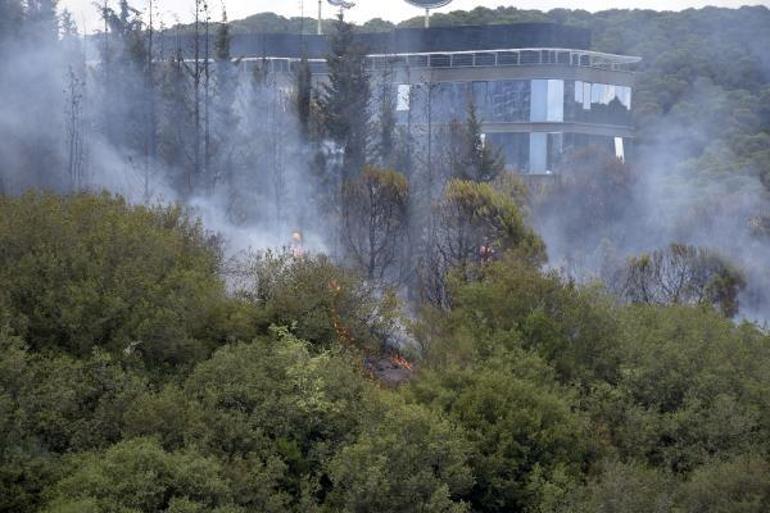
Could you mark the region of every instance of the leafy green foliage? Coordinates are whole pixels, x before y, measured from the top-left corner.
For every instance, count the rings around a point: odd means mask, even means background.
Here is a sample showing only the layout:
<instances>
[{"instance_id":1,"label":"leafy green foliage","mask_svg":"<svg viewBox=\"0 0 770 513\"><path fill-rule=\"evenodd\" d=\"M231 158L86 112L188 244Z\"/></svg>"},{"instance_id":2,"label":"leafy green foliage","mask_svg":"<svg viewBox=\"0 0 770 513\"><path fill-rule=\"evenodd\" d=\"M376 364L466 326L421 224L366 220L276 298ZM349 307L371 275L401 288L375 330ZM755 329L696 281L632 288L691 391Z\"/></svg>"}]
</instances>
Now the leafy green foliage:
<instances>
[{"instance_id":1,"label":"leafy green foliage","mask_svg":"<svg viewBox=\"0 0 770 513\"><path fill-rule=\"evenodd\" d=\"M476 365L467 362L465 367L454 366L433 368L409 389L410 395L443 411L467 431L472 447L470 462L476 481L468 496L474 511L495 511L528 510L535 507L548 494L559 493L562 479L575 479L586 452L580 439L583 426L581 419L571 411L572 398L569 392L559 387L541 360L522 351L503 351Z\"/></svg>"},{"instance_id":2,"label":"leafy green foliage","mask_svg":"<svg viewBox=\"0 0 770 513\"><path fill-rule=\"evenodd\" d=\"M119 443L103 452L83 453L72 458L66 465L73 470L53 486L47 506L42 511L51 512L70 511L107 512L111 511L130 512L166 511L171 512L218 511L220 506L227 506L230 501L228 486L222 475L223 471L221 465L213 459L204 457L192 450L166 452L154 440L141 438Z\"/></svg>"},{"instance_id":3,"label":"leafy green foliage","mask_svg":"<svg viewBox=\"0 0 770 513\"><path fill-rule=\"evenodd\" d=\"M329 348L338 343L353 344L358 347L376 348L393 327L397 312L397 301L389 294L378 297L371 284L364 283L356 273L337 266L325 255L305 255L299 258L287 253L275 253L270 251L251 256L236 266L235 277L241 285L239 294L255 307L254 320L260 331L265 332L271 325L288 326L294 335L320 348Z\"/></svg>"},{"instance_id":4,"label":"leafy green foliage","mask_svg":"<svg viewBox=\"0 0 770 513\"><path fill-rule=\"evenodd\" d=\"M20 198L0 198L0 279L15 325L30 346L36 350L53 349L81 357L89 355L94 347L99 347L115 355L132 352L155 368L190 363L205 357L218 341L217 322L228 315L223 282L216 275L219 257L213 240L178 208L152 209L128 206L123 200L105 195L99 196L80 195L68 199L42 194L27 194Z\"/></svg>"},{"instance_id":5,"label":"leafy green foliage","mask_svg":"<svg viewBox=\"0 0 770 513\"><path fill-rule=\"evenodd\" d=\"M473 481L471 470L465 465L469 447L458 429L420 406L399 404L398 400L383 397L375 400L363 431L356 442L340 451L330 465L330 477L335 486L329 502L337 511L352 512L364 510L396 512L460 513L468 510L467 505L452 499L463 495Z\"/></svg>"},{"instance_id":6,"label":"leafy green foliage","mask_svg":"<svg viewBox=\"0 0 770 513\"><path fill-rule=\"evenodd\" d=\"M526 225L522 211L510 197L496 190L488 184L461 180L451 180L446 186L443 199L438 208L438 215L440 219L438 241L439 251L450 265L462 268L483 258L480 252L483 245L489 247L495 252L514 251L529 262L540 263L546 258L544 244L536 233Z\"/></svg>"},{"instance_id":7,"label":"leafy green foliage","mask_svg":"<svg viewBox=\"0 0 770 513\"><path fill-rule=\"evenodd\" d=\"M720 462L697 470L690 481L683 487L680 500L682 511L689 513L704 511L719 513L757 513L770 509L770 481L767 477L770 473L770 467L766 461L755 456L746 455L724 462Z\"/></svg>"}]
</instances>

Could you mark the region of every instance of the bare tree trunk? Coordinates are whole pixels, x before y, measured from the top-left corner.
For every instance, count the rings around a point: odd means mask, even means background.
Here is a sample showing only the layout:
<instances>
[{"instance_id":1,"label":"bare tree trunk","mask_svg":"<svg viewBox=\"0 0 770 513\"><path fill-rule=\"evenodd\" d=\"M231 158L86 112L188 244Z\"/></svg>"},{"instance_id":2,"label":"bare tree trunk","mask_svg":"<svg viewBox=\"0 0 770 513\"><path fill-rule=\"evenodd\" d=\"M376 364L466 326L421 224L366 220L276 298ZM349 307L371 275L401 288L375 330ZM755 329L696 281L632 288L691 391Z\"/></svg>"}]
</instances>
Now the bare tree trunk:
<instances>
[{"instance_id":1,"label":"bare tree trunk","mask_svg":"<svg viewBox=\"0 0 770 513\"><path fill-rule=\"evenodd\" d=\"M83 124L84 81L77 74L71 65L68 71L67 96L66 136L67 140L68 160L67 167L70 186L73 190L79 190L83 185L83 173L85 160Z\"/></svg>"},{"instance_id":2,"label":"bare tree trunk","mask_svg":"<svg viewBox=\"0 0 770 513\"><path fill-rule=\"evenodd\" d=\"M207 188L213 189L213 181L210 176L211 149L210 130L210 105L211 101L210 86L210 21L207 3L204 0L204 33L205 37L204 48L204 64L203 68L204 78L204 138L203 161L203 167L202 172L206 180Z\"/></svg>"},{"instance_id":3,"label":"bare tree trunk","mask_svg":"<svg viewBox=\"0 0 770 513\"><path fill-rule=\"evenodd\" d=\"M192 172L188 174L188 194L193 195L194 179L199 179L201 167L201 107L200 97L201 75L201 66L200 59L201 55L200 40L200 20L201 0L195 0L195 7L194 32L194 52L193 75L194 103L194 134L193 163Z\"/></svg>"},{"instance_id":4,"label":"bare tree trunk","mask_svg":"<svg viewBox=\"0 0 770 513\"><path fill-rule=\"evenodd\" d=\"M153 0L149 0L148 48L145 75L146 94L148 101L146 117L145 142L145 162L144 185L144 198L145 202L149 201L151 196L150 185L150 177L157 153L156 109L154 66L154 29L153 16L154 4Z\"/></svg>"}]
</instances>

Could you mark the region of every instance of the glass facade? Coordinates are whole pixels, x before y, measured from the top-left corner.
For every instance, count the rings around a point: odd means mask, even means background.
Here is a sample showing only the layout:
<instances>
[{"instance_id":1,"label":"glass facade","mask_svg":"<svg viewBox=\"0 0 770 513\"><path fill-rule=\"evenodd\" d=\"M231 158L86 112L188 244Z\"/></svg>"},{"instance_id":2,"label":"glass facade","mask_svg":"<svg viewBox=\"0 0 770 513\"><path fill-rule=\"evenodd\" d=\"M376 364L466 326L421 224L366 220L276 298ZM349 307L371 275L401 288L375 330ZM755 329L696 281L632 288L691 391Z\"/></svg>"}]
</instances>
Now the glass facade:
<instances>
[{"instance_id":1,"label":"glass facade","mask_svg":"<svg viewBox=\"0 0 770 513\"><path fill-rule=\"evenodd\" d=\"M508 169L530 174L546 174L556 171L565 153L573 149L590 146L596 146L604 149L622 160L626 160L627 140L621 137L599 136L573 133L551 132L521 132L517 133L487 133L485 139L487 143L501 152Z\"/></svg>"},{"instance_id":2,"label":"glass facade","mask_svg":"<svg viewBox=\"0 0 770 513\"><path fill-rule=\"evenodd\" d=\"M487 122L581 122L631 126L631 88L626 86L557 79L536 79L532 80L509 80L458 82L440 82L432 84L399 85L397 89L397 112L411 112L411 122L426 123L429 119L436 123L445 123L464 119L468 103L472 100L481 119ZM406 122L406 116L401 116L401 122Z\"/></svg>"},{"instance_id":3,"label":"glass facade","mask_svg":"<svg viewBox=\"0 0 770 513\"><path fill-rule=\"evenodd\" d=\"M564 108L566 121L573 121L631 126L631 87L580 81L566 81L565 90Z\"/></svg>"},{"instance_id":4,"label":"glass facade","mask_svg":"<svg viewBox=\"0 0 770 513\"><path fill-rule=\"evenodd\" d=\"M530 105L531 85L529 80L499 80L501 81L441 82L429 85L425 84L405 85L399 86L397 105L405 107L397 110L403 112L410 111L412 123L427 123L429 119L434 123L448 123L454 120L464 120L469 102L473 101L480 119L489 122L525 122L530 120ZM402 124L406 122L406 115L401 115L399 119ZM404 98L409 98L408 104L405 106ZM403 86L411 89L404 90Z\"/></svg>"},{"instance_id":5,"label":"glass facade","mask_svg":"<svg viewBox=\"0 0 770 513\"><path fill-rule=\"evenodd\" d=\"M574 80L547 79L441 82L431 84L400 84L396 89L396 112L399 123L442 125L465 119L468 104L472 101L476 107L479 119L485 123L551 123L574 122L631 126L631 87ZM549 173L557 169L563 154L573 148L594 145L602 147L621 160L626 160L627 142L622 137L602 136L574 133L533 131L529 132L499 132L485 134L485 142L500 150L508 168L531 174Z\"/></svg>"}]
</instances>

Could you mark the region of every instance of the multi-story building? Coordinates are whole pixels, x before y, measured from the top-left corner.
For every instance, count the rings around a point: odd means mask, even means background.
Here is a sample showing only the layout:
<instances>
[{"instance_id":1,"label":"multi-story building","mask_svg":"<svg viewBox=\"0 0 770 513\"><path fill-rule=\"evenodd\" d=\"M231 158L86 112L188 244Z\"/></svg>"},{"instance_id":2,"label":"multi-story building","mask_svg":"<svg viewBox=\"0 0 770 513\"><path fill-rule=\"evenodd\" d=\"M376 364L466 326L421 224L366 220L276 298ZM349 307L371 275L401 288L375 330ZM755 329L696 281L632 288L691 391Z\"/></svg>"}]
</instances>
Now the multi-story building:
<instances>
[{"instance_id":1,"label":"multi-story building","mask_svg":"<svg viewBox=\"0 0 770 513\"><path fill-rule=\"evenodd\" d=\"M374 81L387 80L392 85L398 122L401 126L418 133L430 133L465 117L468 104L472 101L481 120L486 141L500 149L508 167L529 174L551 173L562 155L571 148L593 145L603 146L624 160L633 134L631 115L633 76L631 68L640 58L590 51L590 31L552 24L528 23L511 25L442 27L420 29L397 29L388 33L358 34L358 42L367 49L367 63ZM234 36L232 51L246 62L258 60L278 72L291 72L300 58L308 58L317 80L324 81L326 55L330 54L329 41L325 36L278 34L243 34Z\"/></svg>"}]
</instances>

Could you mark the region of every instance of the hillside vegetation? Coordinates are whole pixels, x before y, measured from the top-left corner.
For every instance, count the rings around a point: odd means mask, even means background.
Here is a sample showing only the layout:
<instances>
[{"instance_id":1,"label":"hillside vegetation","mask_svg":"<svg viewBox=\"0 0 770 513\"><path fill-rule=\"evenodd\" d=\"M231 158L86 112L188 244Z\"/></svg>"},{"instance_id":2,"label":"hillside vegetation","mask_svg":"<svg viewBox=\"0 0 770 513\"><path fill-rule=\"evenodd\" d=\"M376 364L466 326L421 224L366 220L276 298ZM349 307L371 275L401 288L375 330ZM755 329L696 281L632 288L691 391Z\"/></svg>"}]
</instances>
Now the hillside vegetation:
<instances>
[{"instance_id":1,"label":"hillside vegetation","mask_svg":"<svg viewBox=\"0 0 770 513\"><path fill-rule=\"evenodd\" d=\"M264 256L240 262L237 267L252 285L227 294L217 244L179 209L132 207L108 195L60 197L32 194L0 201L0 409L0 511L115 512L377 511L381 512L556 511L720 511L765 512L770 505L770 337L753 325L732 323L710 307L620 305L599 290L574 286L513 254L475 268L473 280L451 279L452 310L427 309L416 323L420 353L410 356L417 370L409 383L397 389L384 388L362 363L383 349L391 309L354 276L319 257Z\"/></svg>"}]
</instances>

